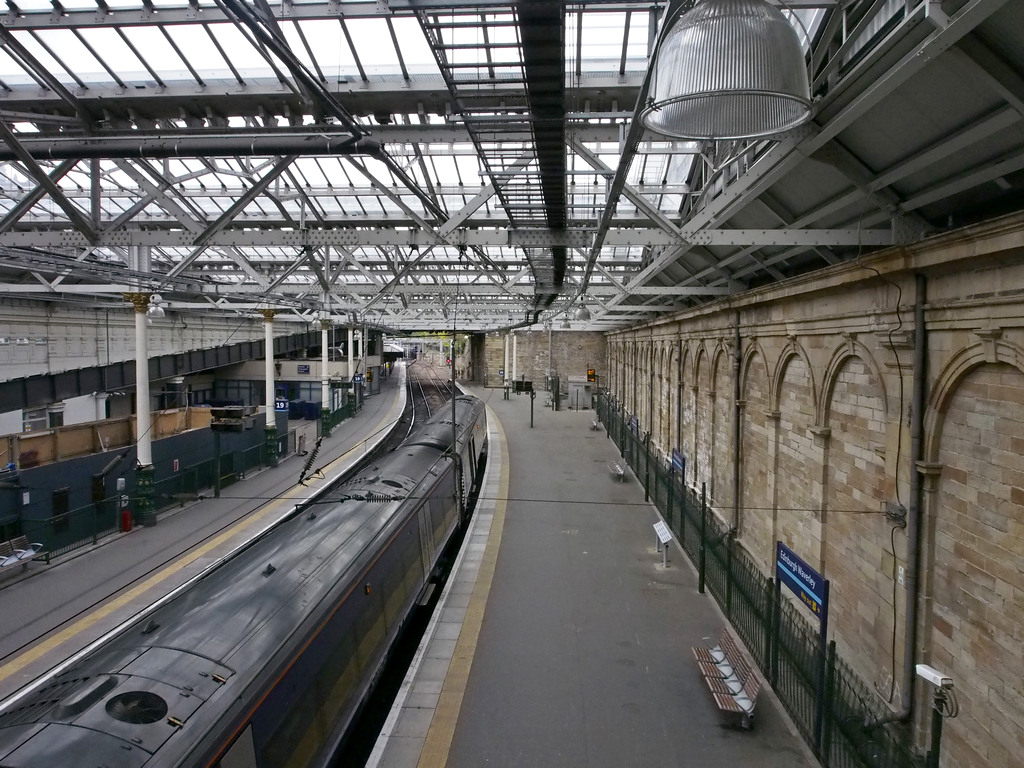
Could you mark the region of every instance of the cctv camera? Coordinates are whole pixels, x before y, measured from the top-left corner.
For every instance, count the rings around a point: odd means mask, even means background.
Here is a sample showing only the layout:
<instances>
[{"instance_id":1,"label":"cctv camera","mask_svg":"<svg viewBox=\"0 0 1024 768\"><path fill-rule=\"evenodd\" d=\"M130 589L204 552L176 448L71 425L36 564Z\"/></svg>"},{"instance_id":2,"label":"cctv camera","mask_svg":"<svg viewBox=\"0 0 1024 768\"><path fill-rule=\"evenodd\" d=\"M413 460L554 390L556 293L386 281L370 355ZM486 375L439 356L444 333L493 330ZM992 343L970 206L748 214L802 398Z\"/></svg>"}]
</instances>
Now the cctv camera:
<instances>
[{"instance_id":1,"label":"cctv camera","mask_svg":"<svg viewBox=\"0 0 1024 768\"><path fill-rule=\"evenodd\" d=\"M954 683L951 677L945 676L933 667L925 664L919 664L915 666L917 675L934 686L942 688L952 688Z\"/></svg>"}]
</instances>

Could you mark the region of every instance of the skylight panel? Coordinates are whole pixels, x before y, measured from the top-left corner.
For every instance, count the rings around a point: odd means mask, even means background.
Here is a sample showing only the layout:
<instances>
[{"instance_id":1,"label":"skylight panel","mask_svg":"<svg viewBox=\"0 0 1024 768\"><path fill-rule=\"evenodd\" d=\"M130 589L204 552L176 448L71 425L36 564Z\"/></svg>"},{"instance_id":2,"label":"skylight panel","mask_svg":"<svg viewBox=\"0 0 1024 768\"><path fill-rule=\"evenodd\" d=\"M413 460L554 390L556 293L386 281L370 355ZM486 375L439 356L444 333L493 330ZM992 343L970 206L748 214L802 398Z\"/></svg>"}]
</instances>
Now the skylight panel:
<instances>
[{"instance_id":1,"label":"skylight panel","mask_svg":"<svg viewBox=\"0 0 1024 768\"><path fill-rule=\"evenodd\" d=\"M224 59L205 30L195 25L170 25L165 28L180 50L185 53L192 67L204 78L208 78L228 74ZM234 59L236 49L252 50L251 46L240 41L234 45L228 46L224 40L218 39L221 45ZM240 66L237 61L232 61L236 67ZM219 29L213 33L218 34L223 31Z\"/></svg>"},{"instance_id":2,"label":"skylight panel","mask_svg":"<svg viewBox=\"0 0 1024 768\"><path fill-rule=\"evenodd\" d=\"M607 71L616 71L619 67L625 32L626 14L621 12L595 12L582 14L582 33L580 39L580 49L582 56L581 68L584 72ZM646 17L639 14L633 14L630 23L630 37L626 55L637 55L636 30L642 27L644 44L646 41ZM646 48L645 44L639 55L646 66ZM567 41L571 38L567 34Z\"/></svg>"},{"instance_id":3,"label":"skylight panel","mask_svg":"<svg viewBox=\"0 0 1024 768\"><path fill-rule=\"evenodd\" d=\"M400 70L397 54L385 21L381 19L353 19L346 20L358 58L368 74L388 75L399 74Z\"/></svg>"},{"instance_id":4,"label":"skylight panel","mask_svg":"<svg viewBox=\"0 0 1024 768\"><path fill-rule=\"evenodd\" d=\"M79 58L84 54L88 59L88 63L83 62L83 72L101 69L94 57L89 54L68 30L45 30L37 36L15 33L19 43L49 71L66 84L73 82L73 78L64 65L74 66L75 59L69 59L67 50L62 48L63 43L69 41ZM57 61L51 51L61 57L61 63ZM15 65L15 72L23 72L20 66Z\"/></svg>"},{"instance_id":5,"label":"skylight panel","mask_svg":"<svg viewBox=\"0 0 1024 768\"><path fill-rule=\"evenodd\" d=\"M138 51L145 57L148 64L163 77L166 75L166 79L192 79L181 58L174 50L158 27L154 26L137 27L125 28L124 32Z\"/></svg>"},{"instance_id":6,"label":"skylight panel","mask_svg":"<svg viewBox=\"0 0 1024 768\"><path fill-rule=\"evenodd\" d=\"M424 35L415 19L410 18L396 17L392 22L405 64L411 74L440 74L435 60Z\"/></svg>"},{"instance_id":7,"label":"skylight panel","mask_svg":"<svg viewBox=\"0 0 1024 768\"><path fill-rule=\"evenodd\" d=\"M17 4L20 9L27 12L30 11L52 11L53 7L49 0L18 0Z\"/></svg>"}]
</instances>

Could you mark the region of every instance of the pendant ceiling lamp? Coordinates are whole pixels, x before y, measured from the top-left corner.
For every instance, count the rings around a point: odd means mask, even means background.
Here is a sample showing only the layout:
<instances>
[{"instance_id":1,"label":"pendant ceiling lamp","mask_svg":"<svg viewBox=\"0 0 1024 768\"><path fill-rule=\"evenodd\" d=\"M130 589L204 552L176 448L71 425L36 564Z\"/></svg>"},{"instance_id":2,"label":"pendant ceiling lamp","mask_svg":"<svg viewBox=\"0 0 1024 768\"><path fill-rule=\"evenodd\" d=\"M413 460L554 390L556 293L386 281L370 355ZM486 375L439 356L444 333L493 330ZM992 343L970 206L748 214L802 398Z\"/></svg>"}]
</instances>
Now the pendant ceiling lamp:
<instances>
[{"instance_id":1,"label":"pendant ceiling lamp","mask_svg":"<svg viewBox=\"0 0 1024 768\"><path fill-rule=\"evenodd\" d=\"M756 138L779 133L808 121L811 113L807 68L797 32L779 8L763 0L703 0L675 20L656 52L647 108L641 113L645 127L669 137L687 139L729 139Z\"/></svg>"},{"instance_id":2,"label":"pendant ceiling lamp","mask_svg":"<svg viewBox=\"0 0 1024 768\"><path fill-rule=\"evenodd\" d=\"M589 321L591 318L591 314L585 305L583 297L580 304L574 315L574 318L579 321Z\"/></svg>"}]
</instances>

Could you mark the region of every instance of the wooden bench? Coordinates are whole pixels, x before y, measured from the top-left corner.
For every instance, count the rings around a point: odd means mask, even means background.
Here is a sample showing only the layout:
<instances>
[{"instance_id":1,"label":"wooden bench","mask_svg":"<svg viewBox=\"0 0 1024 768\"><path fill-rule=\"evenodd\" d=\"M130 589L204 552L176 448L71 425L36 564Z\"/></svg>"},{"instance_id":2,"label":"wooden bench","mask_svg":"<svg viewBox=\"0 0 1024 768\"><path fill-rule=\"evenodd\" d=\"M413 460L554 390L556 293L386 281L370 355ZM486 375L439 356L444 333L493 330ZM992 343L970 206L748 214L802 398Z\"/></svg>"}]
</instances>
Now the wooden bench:
<instances>
[{"instance_id":1,"label":"wooden bench","mask_svg":"<svg viewBox=\"0 0 1024 768\"><path fill-rule=\"evenodd\" d=\"M19 536L7 541L0 542L0 572L21 564L23 571L31 561L41 554L42 544L29 542L26 536Z\"/></svg>"},{"instance_id":2,"label":"wooden bench","mask_svg":"<svg viewBox=\"0 0 1024 768\"><path fill-rule=\"evenodd\" d=\"M620 482L624 481L625 473L624 467L618 462L612 462L608 464L608 469L613 478L614 479Z\"/></svg>"},{"instance_id":3,"label":"wooden bench","mask_svg":"<svg viewBox=\"0 0 1024 768\"><path fill-rule=\"evenodd\" d=\"M717 647L693 647L692 651L702 675L709 687L719 709L730 714L739 715L739 726L747 730L752 727L756 702L761 689L761 682L729 631L723 628Z\"/></svg>"}]
</instances>

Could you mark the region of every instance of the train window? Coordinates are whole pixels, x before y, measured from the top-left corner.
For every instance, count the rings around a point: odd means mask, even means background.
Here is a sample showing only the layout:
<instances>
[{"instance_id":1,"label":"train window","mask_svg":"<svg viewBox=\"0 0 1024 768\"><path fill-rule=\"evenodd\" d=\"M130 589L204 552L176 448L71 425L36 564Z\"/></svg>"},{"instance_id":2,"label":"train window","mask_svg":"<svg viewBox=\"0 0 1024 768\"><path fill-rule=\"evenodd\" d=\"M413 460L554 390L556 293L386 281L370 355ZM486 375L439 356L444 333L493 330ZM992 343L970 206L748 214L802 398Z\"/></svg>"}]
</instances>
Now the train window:
<instances>
[{"instance_id":1,"label":"train window","mask_svg":"<svg viewBox=\"0 0 1024 768\"><path fill-rule=\"evenodd\" d=\"M216 768L257 768L256 758L251 725L249 725L228 750L219 762Z\"/></svg>"}]
</instances>

